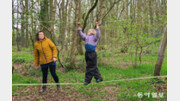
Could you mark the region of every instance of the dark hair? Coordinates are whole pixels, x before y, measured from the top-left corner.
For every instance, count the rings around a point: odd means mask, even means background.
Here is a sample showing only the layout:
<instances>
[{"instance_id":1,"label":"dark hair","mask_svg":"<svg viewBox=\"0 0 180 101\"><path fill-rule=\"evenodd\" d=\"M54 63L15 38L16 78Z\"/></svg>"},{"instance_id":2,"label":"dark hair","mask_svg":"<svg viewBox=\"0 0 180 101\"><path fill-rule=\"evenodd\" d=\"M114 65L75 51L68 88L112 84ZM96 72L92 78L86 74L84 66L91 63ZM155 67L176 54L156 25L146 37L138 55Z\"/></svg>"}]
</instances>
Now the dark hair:
<instances>
[{"instance_id":1,"label":"dark hair","mask_svg":"<svg viewBox=\"0 0 180 101\"><path fill-rule=\"evenodd\" d=\"M44 35L44 32L43 31L38 31L35 38L36 38L36 41L39 41L39 33L42 32ZM45 37L44 36L44 38L45 38Z\"/></svg>"}]
</instances>

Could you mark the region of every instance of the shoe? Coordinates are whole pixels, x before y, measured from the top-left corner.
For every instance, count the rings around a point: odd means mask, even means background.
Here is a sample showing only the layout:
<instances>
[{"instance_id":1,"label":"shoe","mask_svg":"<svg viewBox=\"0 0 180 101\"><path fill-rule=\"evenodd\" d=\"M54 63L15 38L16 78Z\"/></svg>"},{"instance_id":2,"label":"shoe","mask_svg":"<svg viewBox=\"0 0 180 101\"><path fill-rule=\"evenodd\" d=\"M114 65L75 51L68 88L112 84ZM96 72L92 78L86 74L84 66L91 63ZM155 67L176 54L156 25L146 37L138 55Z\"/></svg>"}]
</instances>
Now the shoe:
<instances>
[{"instance_id":1,"label":"shoe","mask_svg":"<svg viewBox=\"0 0 180 101\"><path fill-rule=\"evenodd\" d=\"M43 92L42 90L42 93L46 92L46 85L43 85L42 88Z\"/></svg>"},{"instance_id":2,"label":"shoe","mask_svg":"<svg viewBox=\"0 0 180 101\"><path fill-rule=\"evenodd\" d=\"M88 85L90 83L85 82L84 85Z\"/></svg>"},{"instance_id":3,"label":"shoe","mask_svg":"<svg viewBox=\"0 0 180 101\"><path fill-rule=\"evenodd\" d=\"M57 86L57 90L60 90L60 85L58 84Z\"/></svg>"},{"instance_id":4,"label":"shoe","mask_svg":"<svg viewBox=\"0 0 180 101\"><path fill-rule=\"evenodd\" d=\"M101 79L97 79L96 82L98 83L104 81Z\"/></svg>"}]
</instances>

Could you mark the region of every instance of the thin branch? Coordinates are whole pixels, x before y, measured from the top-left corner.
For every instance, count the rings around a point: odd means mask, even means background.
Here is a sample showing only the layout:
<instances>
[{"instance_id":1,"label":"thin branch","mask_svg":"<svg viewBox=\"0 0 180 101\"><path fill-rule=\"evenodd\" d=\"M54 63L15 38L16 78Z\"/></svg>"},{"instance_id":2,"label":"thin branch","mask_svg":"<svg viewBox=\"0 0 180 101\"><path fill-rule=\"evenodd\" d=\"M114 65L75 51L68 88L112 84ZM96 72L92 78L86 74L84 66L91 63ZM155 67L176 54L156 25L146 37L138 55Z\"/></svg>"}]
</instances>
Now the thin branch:
<instances>
[{"instance_id":1,"label":"thin branch","mask_svg":"<svg viewBox=\"0 0 180 101\"><path fill-rule=\"evenodd\" d=\"M84 23L82 29L83 32L87 24L87 20L89 16L89 15L95 8L97 6L98 0L96 0L94 4L89 10L84 20Z\"/></svg>"},{"instance_id":2,"label":"thin branch","mask_svg":"<svg viewBox=\"0 0 180 101\"><path fill-rule=\"evenodd\" d=\"M121 0L117 0L119 1L115 1L107 12L103 17L102 20L107 16L110 11L111 11L115 4L119 3ZM100 25L101 25L101 24L100 23Z\"/></svg>"}]
</instances>

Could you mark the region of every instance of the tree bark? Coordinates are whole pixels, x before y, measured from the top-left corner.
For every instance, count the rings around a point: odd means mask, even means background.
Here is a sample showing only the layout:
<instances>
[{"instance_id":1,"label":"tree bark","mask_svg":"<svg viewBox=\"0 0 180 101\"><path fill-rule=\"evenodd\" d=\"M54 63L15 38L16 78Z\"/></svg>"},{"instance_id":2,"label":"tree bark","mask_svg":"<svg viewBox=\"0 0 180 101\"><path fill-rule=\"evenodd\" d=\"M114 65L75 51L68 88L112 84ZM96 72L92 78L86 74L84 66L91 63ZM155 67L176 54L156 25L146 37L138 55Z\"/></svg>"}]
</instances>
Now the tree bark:
<instances>
[{"instance_id":1,"label":"tree bark","mask_svg":"<svg viewBox=\"0 0 180 101\"><path fill-rule=\"evenodd\" d=\"M49 17L51 22L50 23L50 28L51 34L50 32L51 36L51 37L54 41L55 39L54 27L55 21L55 16L56 12L57 0L50 0L50 13L49 11L50 15L49 13L50 17Z\"/></svg>"},{"instance_id":2,"label":"tree bark","mask_svg":"<svg viewBox=\"0 0 180 101\"><path fill-rule=\"evenodd\" d=\"M105 14L106 7L106 3L108 3L104 0L99 0L100 6L99 5L99 10L97 11L99 11L97 15L96 21L99 22L100 25L103 26L104 25L103 18ZM105 32L105 28L104 27L101 27L101 33L103 33L103 36L102 34L99 40L99 44L104 45L105 45L106 41L105 40L105 34L104 36ZM102 48L99 48L100 51ZM95 26L94 27L95 29Z\"/></svg>"},{"instance_id":3,"label":"tree bark","mask_svg":"<svg viewBox=\"0 0 180 101\"><path fill-rule=\"evenodd\" d=\"M17 30L16 36L17 34L16 38L17 50L17 51L21 51L20 44L20 35L18 25L19 25L19 21L17 21L17 28L16 32ZM17 6L17 20L19 17L19 13L18 15L19 11L19 6ZM19 2L19 4L20 4L20 3Z\"/></svg>"},{"instance_id":4,"label":"tree bark","mask_svg":"<svg viewBox=\"0 0 180 101\"><path fill-rule=\"evenodd\" d=\"M79 37L77 37L77 46L78 54L83 55L83 50L82 43L82 39ZM77 0L78 8L77 7L78 13L80 15L76 15L79 17L77 18L79 22L81 18L81 0Z\"/></svg>"},{"instance_id":5,"label":"tree bark","mask_svg":"<svg viewBox=\"0 0 180 101\"><path fill-rule=\"evenodd\" d=\"M160 43L158 53L158 58L156 63L154 72L154 76L160 76L160 73L163 61L165 52L166 51L167 41L167 24L164 28L164 30Z\"/></svg>"},{"instance_id":6,"label":"tree bark","mask_svg":"<svg viewBox=\"0 0 180 101\"><path fill-rule=\"evenodd\" d=\"M24 9L24 3L23 2L25 1L21 0L21 4L22 8L21 10L23 11L19 14L21 14L21 47L24 47L25 46L25 42L24 37L25 39L24 34L25 34L24 31L25 27L24 24L25 26L24 19L25 21L24 14L25 10Z\"/></svg>"},{"instance_id":7,"label":"tree bark","mask_svg":"<svg viewBox=\"0 0 180 101\"><path fill-rule=\"evenodd\" d=\"M75 45L76 47L77 32L77 28L78 14L78 1L76 0L74 0L75 6L75 12L74 16L75 16L73 23L73 29L72 36L71 47L70 60L70 67L67 68L70 69L71 69L75 67L75 54L76 50Z\"/></svg>"},{"instance_id":8,"label":"tree bark","mask_svg":"<svg viewBox=\"0 0 180 101\"><path fill-rule=\"evenodd\" d=\"M61 7L60 8L62 9L59 9L60 16L59 17L61 20L60 26L62 27L60 27L61 37L59 37L59 40L61 40L61 47L62 59L64 59L65 51L64 46L65 48L66 40L66 36L65 38L66 34L66 31L67 27L66 29L67 25L67 8L68 2L67 0L66 4L64 0L62 0Z\"/></svg>"},{"instance_id":9,"label":"tree bark","mask_svg":"<svg viewBox=\"0 0 180 101\"><path fill-rule=\"evenodd\" d=\"M127 45L128 41L129 37L128 39L128 34L127 30L128 30L127 26L126 26L122 29L125 29L123 30L124 34L124 40L122 44L123 44L121 50L122 53L124 53L128 52L128 46ZM125 4L124 3L125 7L125 12L124 16L125 20L128 20L129 16L128 15L129 8L128 10L129 3L127 2L130 0L124 0ZM126 25L130 22L127 21L125 21L125 23Z\"/></svg>"},{"instance_id":10,"label":"tree bark","mask_svg":"<svg viewBox=\"0 0 180 101\"><path fill-rule=\"evenodd\" d=\"M34 40L33 35L35 32L36 34L34 25L37 26L33 23L36 23L34 21L33 12L34 6L33 8L34 2L34 0L31 0L31 5L32 3L31 7L32 6L30 17L31 17L31 29L32 29L30 34L30 38L32 45L33 49L34 47L34 42L35 38Z\"/></svg>"},{"instance_id":11,"label":"tree bark","mask_svg":"<svg viewBox=\"0 0 180 101\"><path fill-rule=\"evenodd\" d=\"M49 10L49 5L48 0L43 0L40 2L40 6L41 6L39 18L40 18L40 27L42 28L40 28L49 39L51 37L49 31L50 24L49 23L49 18L48 14Z\"/></svg>"},{"instance_id":12,"label":"tree bark","mask_svg":"<svg viewBox=\"0 0 180 101\"><path fill-rule=\"evenodd\" d=\"M15 9L14 6L14 0L12 0L12 45L15 45L15 37L16 39L15 35L18 33L15 33L15 26L14 28L15 23L14 10Z\"/></svg>"},{"instance_id":13,"label":"tree bark","mask_svg":"<svg viewBox=\"0 0 180 101\"><path fill-rule=\"evenodd\" d=\"M25 18L25 22L26 20L25 24L26 38L25 42L25 46L28 47L29 43L28 42L29 38L27 37L29 37L28 32L28 13L29 15L28 9L28 5L29 7L28 2L30 1L26 0L25 1L25 12L26 10Z\"/></svg>"},{"instance_id":14,"label":"tree bark","mask_svg":"<svg viewBox=\"0 0 180 101\"><path fill-rule=\"evenodd\" d=\"M150 19L150 23L153 27L153 21L154 23L153 19L154 21L153 16L154 15L152 9L153 11L152 6L152 2L155 0L149 0L149 11ZM150 30L151 32L152 37L154 34L154 30L150 29L152 30Z\"/></svg>"}]
</instances>

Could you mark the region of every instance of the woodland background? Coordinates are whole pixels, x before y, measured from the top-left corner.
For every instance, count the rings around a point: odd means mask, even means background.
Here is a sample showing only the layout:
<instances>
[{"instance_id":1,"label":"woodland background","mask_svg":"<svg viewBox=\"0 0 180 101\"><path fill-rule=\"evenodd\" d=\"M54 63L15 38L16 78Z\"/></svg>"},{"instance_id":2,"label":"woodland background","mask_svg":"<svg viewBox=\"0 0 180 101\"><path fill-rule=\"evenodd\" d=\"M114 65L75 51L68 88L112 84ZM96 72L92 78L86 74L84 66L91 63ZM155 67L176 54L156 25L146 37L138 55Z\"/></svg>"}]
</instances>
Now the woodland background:
<instances>
[{"instance_id":1,"label":"woodland background","mask_svg":"<svg viewBox=\"0 0 180 101\"><path fill-rule=\"evenodd\" d=\"M96 50L98 57L98 67L102 74L104 81L121 79L124 78L130 78L152 76L167 75L167 54L166 50L167 40L167 0L12 0L12 46L13 80L12 78L13 83L37 83L41 82L41 70L34 70L33 63L34 59L33 50L34 43L36 42L35 37L36 33L41 30L45 32L45 35L53 41L57 47L58 55L57 72L61 82L84 82L85 65L86 67L84 56L85 51L84 47L84 43L77 34L77 22L82 22L82 31L86 34L88 29L95 28L95 23L96 21L100 23L101 34ZM161 79L153 79L137 81L132 81L124 82L126 81L104 84L93 84L86 87L79 85L71 87L69 86L64 86L64 91L60 91L64 96L56 96L55 88L51 87L52 89L45 96L38 93L41 87L40 86L34 87L13 87L13 100L33 99L35 100L52 99L50 98L59 99L64 98L68 100L69 99L110 100L126 99L135 100L150 99L152 95L150 97L144 95L141 99L137 96L138 92L148 93L149 92L164 92L164 98L157 98L160 99L166 99L167 78ZM49 82L53 82L52 78L49 76ZM54 93L56 97L52 97Z\"/></svg>"}]
</instances>

